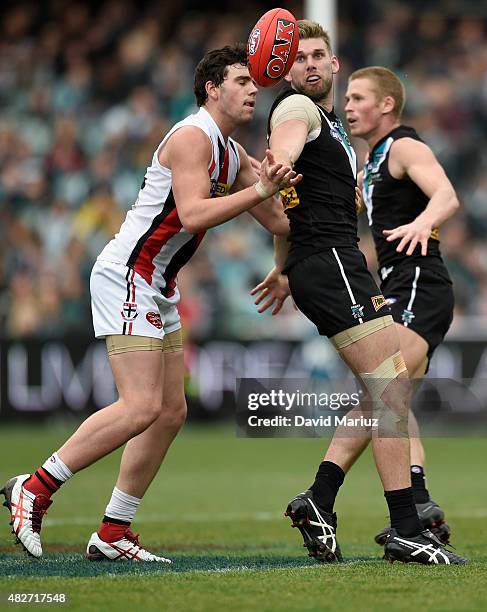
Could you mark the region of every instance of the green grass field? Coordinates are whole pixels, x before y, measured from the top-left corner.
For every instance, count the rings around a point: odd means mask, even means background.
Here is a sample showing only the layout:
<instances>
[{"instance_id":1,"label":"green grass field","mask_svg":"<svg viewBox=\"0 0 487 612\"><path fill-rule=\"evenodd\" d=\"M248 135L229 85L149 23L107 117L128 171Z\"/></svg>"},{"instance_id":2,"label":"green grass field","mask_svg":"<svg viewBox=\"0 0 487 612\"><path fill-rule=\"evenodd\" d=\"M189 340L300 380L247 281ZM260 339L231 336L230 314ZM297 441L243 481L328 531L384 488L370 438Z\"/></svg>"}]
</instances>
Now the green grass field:
<instances>
[{"instance_id":1,"label":"green grass field","mask_svg":"<svg viewBox=\"0 0 487 612\"><path fill-rule=\"evenodd\" d=\"M177 440L165 464L142 504L134 526L145 546L173 559L173 566L95 563L83 560L85 543L101 518L115 478L119 454L114 454L69 481L57 496L43 524L44 558L38 562L27 557L12 544L7 511L0 507L0 592L65 592L70 610L121 610L140 608L146 610L382 610L485 610L487 581L487 498L486 485L487 443L486 439L427 439L429 489L446 510L457 551L473 560L469 567L430 567L381 562L381 549L373 543L373 534L385 524L387 509L370 453L365 454L347 478L338 498L339 536L346 563L321 566L305 555L299 533L281 515L288 499L310 484L326 442L315 439L237 439L230 428L187 427ZM0 433L1 462L0 483L14 474L31 471L64 440L69 430L52 427L35 428L5 427ZM0 607L11 609L17 607L2 601Z\"/></svg>"}]
</instances>

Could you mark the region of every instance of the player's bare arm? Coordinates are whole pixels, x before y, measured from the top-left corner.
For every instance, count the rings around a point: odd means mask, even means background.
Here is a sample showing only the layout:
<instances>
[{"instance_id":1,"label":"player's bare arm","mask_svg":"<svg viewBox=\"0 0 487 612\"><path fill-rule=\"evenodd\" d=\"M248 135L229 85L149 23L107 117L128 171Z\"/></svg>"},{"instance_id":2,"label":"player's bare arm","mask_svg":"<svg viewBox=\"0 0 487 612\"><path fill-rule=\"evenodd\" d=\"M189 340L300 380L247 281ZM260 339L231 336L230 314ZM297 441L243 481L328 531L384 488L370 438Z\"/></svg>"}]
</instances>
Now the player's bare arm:
<instances>
[{"instance_id":1,"label":"player's bare arm","mask_svg":"<svg viewBox=\"0 0 487 612\"><path fill-rule=\"evenodd\" d=\"M356 207L357 215L361 214L365 211L365 207L362 196L363 175L363 171L360 171L357 176L356 196L355 203Z\"/></svg>"},{"instance_id":2,"label":"player's bare arm","mask_svg":"<svg viewBox=\"0 0 487 612\"><path fill-rule=\"evenodd\" d=\"M308 133L308 125L303 121L296 119L292 119L283 122L276 126L272 131L270 139L270 148L273 153L275 158L279 163L292 166L300 156L307 139Z\"/></svg>"},{"instance_id":3,"label":"player's bare arm","mask_svg":"<svg viewBox=\"0 0 487 612\"><path fill-rule=\"evenodd\" d=\"M430 199L426 208L412 223L389 230L384 230L388 243L401 239L396 249L400 253L409 244L406 254L412 255L417 244L421 243L421 254L425 256L427 252L427 243L433 229L438 227L455 213L459 206L458 198L452 185L435 156L429 147L423 143L410 138L404 138L397 141L392 145L389 160L389 170L394 178L401 179L409 177Z\"/></svg>"},{"instance_id":4,"label":"player's bare arm","mask_svg":"<svg viewBox=\"0 0 487 612\"><path fill-rule=\"evenodd\" d=\"M282 205L281 201L275 197L270 197L248 211L260 224L270 232L276 235L282 235L286 236L289 232L289 222ZM261 170L261 163L247 155L246 151L241 145L237 143L240 160L240 169L231 192L242 190L253 185L259 178Z\"/></svg>"},{"instance_id":5,"label":"player's bare arm","mask_svg":"<svg viewBox=\"0 0 487 612\"><path fill-rule=\"evenodd\" d=\"M258 308L258 312L262 313L274 306L271 314L276 315L280 311L285 300L290 294L288 278L282 272L288 251L287 232L282 234L274 233L274 256L276 264L263 280L251 290L250 294L257 297L254 302L257 306L265 299L267 300ZM248 156L253 170L258 173L260 172L260 162L251 156ZM276 200L285 219L289 232L289 225L287 217L284 213L281 202Z\"/></svg>"},{"instance_id":6,"label":"player's bare arm","mask_svg":"<svg viewBox=\"0 0 487 612\"><path fill-rule=\"evenodd\" d=\"M187 126L175 132L159 155L159 162L172 170L172 183L174 196L180 219L186 230L192 234L220 224L255 206L277 191L280 185L293 185L296 174L289 166L276 163L270 152L262 166L260 180L261 189L259 193L254 185L237 193L219 198L217 207L210 197L210 184L208 169L211 159L211 147L209 139L198 127Z\"/></svg>"}]
</instances>

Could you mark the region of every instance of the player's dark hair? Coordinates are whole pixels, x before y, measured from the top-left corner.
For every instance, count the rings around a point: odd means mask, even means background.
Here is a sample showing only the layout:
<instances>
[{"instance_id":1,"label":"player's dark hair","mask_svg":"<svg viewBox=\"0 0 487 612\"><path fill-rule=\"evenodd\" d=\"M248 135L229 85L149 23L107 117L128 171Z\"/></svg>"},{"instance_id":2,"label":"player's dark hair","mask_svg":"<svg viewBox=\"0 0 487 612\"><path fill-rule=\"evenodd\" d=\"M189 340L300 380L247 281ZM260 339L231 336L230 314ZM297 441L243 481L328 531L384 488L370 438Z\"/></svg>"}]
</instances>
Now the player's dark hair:
<instances>
[{"instance_id":1,"label":"player's dark hair","mask_svg":"<svg viewBox=\"0 0 487 612\"><path fill-rule=\"evenodd\" d=\"M194 86L194 92L198 107L203 106L207 100L206 83L210 81L217 87L221 85L227 75L229 66L236 64L247 66L248 62L246 48L241 42L236 44L207 52L197 66L195 71Z\"/></svg>"}]
</instances>

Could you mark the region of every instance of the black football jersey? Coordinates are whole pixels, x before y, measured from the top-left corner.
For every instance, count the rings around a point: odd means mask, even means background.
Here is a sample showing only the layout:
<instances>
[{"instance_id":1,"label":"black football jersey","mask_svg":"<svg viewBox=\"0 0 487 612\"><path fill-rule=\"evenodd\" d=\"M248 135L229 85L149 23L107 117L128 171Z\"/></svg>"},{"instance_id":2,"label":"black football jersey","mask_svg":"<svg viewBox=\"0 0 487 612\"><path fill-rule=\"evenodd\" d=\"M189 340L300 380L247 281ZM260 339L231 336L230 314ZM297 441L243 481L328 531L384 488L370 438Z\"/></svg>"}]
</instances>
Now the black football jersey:
<instances>
[{"instance_id":1,"label":"black football jersey","mask_svg":"<svg viewBox=\"0 0 487 612\"><path fill-rule=\"evenodd\" d=\"M401 126L394 129L377 143L369 154L364 167L363 186L363 197L376 248L380 268L385 268L396 265L405 261L412 262L416 258L421 256L421 244L417 245L412 256L406 256L407 247L400 253L395 252L399 241L387 242L382 230L392 229L412 222L427 206L429 199L419 187L410 178L397 179L389 173L388 162L390 149L393 143L400 138L408 137L422 141L413 127ZM428 242L428 255L440 257L438 229L434 229Z\"/></svg>"},{"instance_id":2,"label":"black football jersey","mask_svg":"<svg viewBox=\"0 0 487 612\"><path fill-rule=\"evenodd\" d=\"M332 247L356 245L358 241L357 232L357 219L355 203L356 170L356 156L341 122L334 112L328 112L319 105L316 105L321 115L321 131L317 138L306 143L300 156L293 168L304 177L296 186L285 189L280 192L285 211L290 221L290 247L286 270L299 260L312 254ZM270 111L268 129L270 135L270 119L274 110L280 102L289 96L297 94L293 89L285 89L276 99Z\"/></svg>"}]
</instances>

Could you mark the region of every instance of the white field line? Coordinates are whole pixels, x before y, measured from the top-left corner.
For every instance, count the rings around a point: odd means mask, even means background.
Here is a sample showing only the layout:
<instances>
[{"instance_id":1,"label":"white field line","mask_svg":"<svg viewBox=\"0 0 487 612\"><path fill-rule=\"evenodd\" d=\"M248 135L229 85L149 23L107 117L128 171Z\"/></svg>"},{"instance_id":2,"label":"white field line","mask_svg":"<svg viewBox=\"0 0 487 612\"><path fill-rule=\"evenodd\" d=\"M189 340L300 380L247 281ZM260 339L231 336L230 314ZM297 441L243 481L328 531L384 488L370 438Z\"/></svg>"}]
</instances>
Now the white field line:
<instances>
[{"instance_id":1,"label":"white field line","mask_svg":"<svg viewBox=\"0 0 487 612\"><path fill-rule=\"evenodd\" d=\"M200 513L179 513L175 516L168 515L163 513L157 514L141 514L136 516L134 522L139 523L157 523L166 521L197 522L213 522L217 521L226 522L231 522L244 520L249 521L273 521L283 518L283 513L275 512L257 512L253 513L223 512L204 512ZM98 522L99 516L88 517L75 516L56 519L54 518L43 518L43 526L83 525L91 525ZM452 513L446 512L447 521L457 518L487 518L487 508L483 509L475 509Z\"/></svg>"},{"instance_id":2,"label":"white field line","mask_svg":"<svg viewBox=\"0 0 487 612\"><path fill-rule=\"evenodd\" d=\"M232 567L226 567L211 569L190 569L183 571L171 571L165 572L164 570L137 574L137 576L152 577L164 575L169 576L179 576L183 574L207 574L216 573L216 574L237 572L242 573L259 572L263 571L280 572L288 570L304 570L308 571L313 570L317 571L322 569L321 564L311 565L301 565L282 567L249 567L245 565ZM128 577L135 577L135 574L128 574L108 573L103 575L104 578L108 577L112 579L125 579ZM343 565L350 565L360 563L364 561L346 561Z\"/></svg>"}]
</instances>

